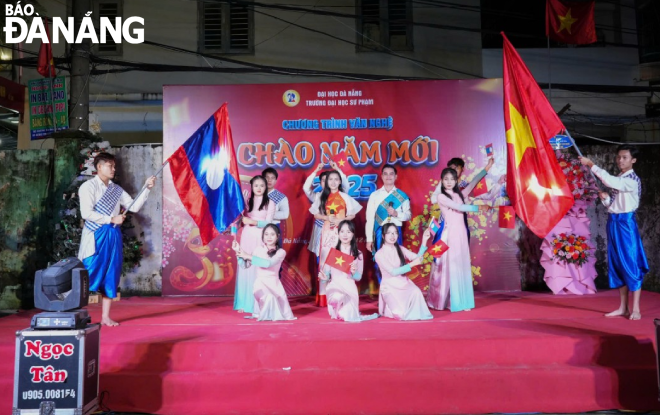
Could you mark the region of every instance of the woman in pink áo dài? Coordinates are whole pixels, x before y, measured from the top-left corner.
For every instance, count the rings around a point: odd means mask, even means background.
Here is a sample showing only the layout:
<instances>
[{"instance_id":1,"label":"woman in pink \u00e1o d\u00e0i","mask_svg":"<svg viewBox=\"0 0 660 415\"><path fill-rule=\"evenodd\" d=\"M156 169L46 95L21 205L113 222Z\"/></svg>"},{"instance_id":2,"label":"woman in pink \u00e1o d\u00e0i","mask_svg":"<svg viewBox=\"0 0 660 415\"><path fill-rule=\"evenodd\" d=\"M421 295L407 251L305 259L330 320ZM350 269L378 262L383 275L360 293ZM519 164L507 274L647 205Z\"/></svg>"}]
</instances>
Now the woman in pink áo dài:
<instances>
[{"instance_id":1,"label":"woman in pink \u00e1o d\u00e0i","mask_svg":"<svg viewBox=\"0 0 660 415\"><path fill-rule=\"evenodd\" d=\"M254 307L251 317L246 316L246 318L253 318L262 321L295 320L289 304L287 296L279 277L280 267L287 253L281 248L280 231L275 224L267 224L264 228L262 235L262 243L250 254L242 250L241 246L235 240L232 247L240 261L249 261L255 269L256 278L253 285L253 291Z\"/></svg>"},{"instance_id":2,"label":"woman in pink \u00e1o d\u00e0i","mask_svg":"<svg viewBox=\"0 0 660 415\"><path fill-rule=\"evenodd\" d=\"M361 280L363 272L364 261L362 253L357 249L357 240L355 236L355 226L352 221L346 220L340 222L337 228L339 240L335 248L345 254L351 255L354 259L350 267L350 274L325 264L319 274L319 280L328 281L326 289L328 308L331 318L348 322L358 322L378 318L378 313L362 317L359 312L359 297L356 282Z\"/></svg>"},{"instance_id":3,"label":"woman in pink \u00e1o d\u00e0i","mask_svg":"<svg viewBox=\"0 0 660 415\"><path fill-rule=\"evenodd\" d=\"M261 176L255 176L250 180L251 188L251 193L247 202L247 213L242 220L244 227L240 239L240 246L242 251L247 254L252 254L255 249L262 243L262 229L273 219L275 211L275 204L268 199L266 180ZM247 313L252 313L254 304L253 289L253 284L256 277L256 268L252 266L251 261L239 261L237 269L234 302L234 310Z\"/></svg>"},{"instance_id":4,"label":"woman in pink \u00e1o d\u00e0i","mask_svg":"<svg viewBox=\"0 0 660 415\"><path fill-rule=\"evenodd\" d=\"M424 232L423 239L419 253L416 254L398 244L398 230L395 224L388 223L383 226L383 244L376 254L375 259L378 266L382 273L379 298L379 315L386 317L393 318L397 320L428 320L433 318L427 306L421 291L405 274L411 271L412 267L422 264L424 254L427 249L426 244L431 235L429 229Z\"/></svg>"},{"instance_id":5,"label":"woman in pink \u00e1o d\u00e0i","mask_svg":"<svg viewBox=\"0 0 660 415\"><path fill-rule=\"evenodd\" d=\"M449 302L451 312L469 310L475 307L468 236L464 216L466 212L488 211L491 207L484 205L469 205L464 202L465 195L459 190L457 172L450 168L445 168L441 174L441 191L433 202L439 205L444 221L444 225L440 239L450 248L440 258L435 260L432 266L427 301L429 307L438 310L444 310Z\"/></svg>"}]
</instances>

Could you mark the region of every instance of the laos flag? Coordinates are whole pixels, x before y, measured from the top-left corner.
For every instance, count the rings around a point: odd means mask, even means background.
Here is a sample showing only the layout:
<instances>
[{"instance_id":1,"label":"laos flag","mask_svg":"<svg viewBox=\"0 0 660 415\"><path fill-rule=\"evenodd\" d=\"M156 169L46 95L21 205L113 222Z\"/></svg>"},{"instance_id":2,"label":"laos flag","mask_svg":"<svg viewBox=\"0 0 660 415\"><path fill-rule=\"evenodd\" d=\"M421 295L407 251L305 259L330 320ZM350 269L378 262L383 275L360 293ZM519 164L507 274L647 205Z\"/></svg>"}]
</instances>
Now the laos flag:
<instances>
[{"instance_id":1,"label":"laos flag","mask_svg":"<svg viewBox=\"0 0 660 415\"><path fill-rule=\"evenodd\" d=\"M206 245L223 232L242 214L245 205L241 190L240 181L226 103L225 103L181 146L168 158L175 188L184 206L198 227L203 244Z\"/></svg>"}]
</instances>

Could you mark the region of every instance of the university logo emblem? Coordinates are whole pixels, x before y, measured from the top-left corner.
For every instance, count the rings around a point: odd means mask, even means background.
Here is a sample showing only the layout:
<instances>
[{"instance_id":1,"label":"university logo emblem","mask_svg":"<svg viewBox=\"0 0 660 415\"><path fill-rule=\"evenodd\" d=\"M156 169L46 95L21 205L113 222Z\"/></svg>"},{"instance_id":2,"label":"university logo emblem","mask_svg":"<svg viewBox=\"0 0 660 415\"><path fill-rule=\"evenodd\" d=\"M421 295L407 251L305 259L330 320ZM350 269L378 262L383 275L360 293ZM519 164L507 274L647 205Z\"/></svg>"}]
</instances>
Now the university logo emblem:
<instances>
[{"instance_id":1,"label":"university logo emblem","mask_svg":"<svg viewBox=\"0 0 660 415\"><path fill-rule=\"evenodd\" d=\"M295 107L300 101L300 94L295 90L288 90L286 91L285 91L282 98L285 105L289 107Z\"/></svg>"}]
</instances>

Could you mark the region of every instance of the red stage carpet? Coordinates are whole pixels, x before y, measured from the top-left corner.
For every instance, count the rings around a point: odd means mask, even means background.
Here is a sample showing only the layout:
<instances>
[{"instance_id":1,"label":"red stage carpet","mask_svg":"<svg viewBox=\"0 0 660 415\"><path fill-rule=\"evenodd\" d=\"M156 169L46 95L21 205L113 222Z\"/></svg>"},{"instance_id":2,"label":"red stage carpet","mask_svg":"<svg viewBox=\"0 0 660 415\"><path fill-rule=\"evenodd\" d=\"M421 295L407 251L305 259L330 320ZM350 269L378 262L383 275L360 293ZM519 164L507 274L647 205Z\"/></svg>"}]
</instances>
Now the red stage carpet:
<instances>
[{"instance_id":1,"label":"red stage carpet","mask_svg":"<svg viewBox=\"0 0 660 415\"><path fill-rule=\"evenodd\" d=\"M372 414L531 412L553 412L568 413L608 409L659 410L654 345L654 317L660 317L660 294L643 292L643 320L633 322L622 318L606 319L601 314L618 306L618 292L611 291L582 297L527 293L497 293L477 294L476 310L461 313L433 312L435 320L424 322L399 322L384 318L356 324L331 321L326 310L313 307L313 297L292 299L292 307L298 321L275 323L251 321L232 311L232 298L127 298L113 305L114 317L123 323L120 327L101 329L101 390L110 392L104 403L112 410L170 414L278 413L283 414ZM11 413L15 331L27 327L33 311L0 319L0 414ZM363 298L362 313L374 313L378 303ZM95 322L100 318L100 306L89 306Z\"/></svg>"}]
</instances>

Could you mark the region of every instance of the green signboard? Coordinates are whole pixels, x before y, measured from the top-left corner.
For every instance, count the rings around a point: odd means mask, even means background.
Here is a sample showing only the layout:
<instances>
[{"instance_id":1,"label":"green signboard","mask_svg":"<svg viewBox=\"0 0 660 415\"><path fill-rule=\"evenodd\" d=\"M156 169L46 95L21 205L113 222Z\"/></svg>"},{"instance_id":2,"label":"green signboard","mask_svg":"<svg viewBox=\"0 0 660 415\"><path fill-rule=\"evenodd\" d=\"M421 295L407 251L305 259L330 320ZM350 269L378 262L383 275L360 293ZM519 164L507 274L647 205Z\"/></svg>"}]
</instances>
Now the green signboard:
<instances>
[{"instance_id":1,"label":"green signboard","mask_svg":"<svg viewBox=\"0 0 660 415\"><path fill-rule=\"evenodd\" d=\"M56 131L68 129L68 111L66 85L64 76L51 79L47 78L28 81L28 87L30 110L30 121L31 139L42 139L50 135L54 132L53 123L54 121L56 126ZM55 116L53 118L53 108Z\"/></svg>"}]
</instances>

